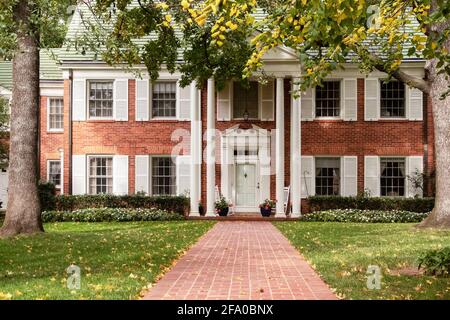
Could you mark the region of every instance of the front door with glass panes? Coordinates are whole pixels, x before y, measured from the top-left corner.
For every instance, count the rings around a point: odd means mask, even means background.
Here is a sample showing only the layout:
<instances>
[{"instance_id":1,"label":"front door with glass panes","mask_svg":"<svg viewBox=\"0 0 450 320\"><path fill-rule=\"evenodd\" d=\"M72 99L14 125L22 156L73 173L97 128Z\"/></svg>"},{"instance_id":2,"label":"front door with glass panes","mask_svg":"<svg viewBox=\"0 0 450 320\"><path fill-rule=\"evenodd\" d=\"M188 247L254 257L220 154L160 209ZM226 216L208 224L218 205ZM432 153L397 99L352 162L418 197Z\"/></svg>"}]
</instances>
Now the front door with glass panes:
<instances>
[{"instance_id":1,"label":"front door with glass panes","mask_svg":"<svg viewBox=\"0 0 450 320\"><path fill-rule=\"evenodd\" d=\"M242 211L246 210L255 211L257 204L257 185L256 168L256 164L247 163L243 164L236 164L236 206L238 211Z\"/></svg>"}]
</instances>

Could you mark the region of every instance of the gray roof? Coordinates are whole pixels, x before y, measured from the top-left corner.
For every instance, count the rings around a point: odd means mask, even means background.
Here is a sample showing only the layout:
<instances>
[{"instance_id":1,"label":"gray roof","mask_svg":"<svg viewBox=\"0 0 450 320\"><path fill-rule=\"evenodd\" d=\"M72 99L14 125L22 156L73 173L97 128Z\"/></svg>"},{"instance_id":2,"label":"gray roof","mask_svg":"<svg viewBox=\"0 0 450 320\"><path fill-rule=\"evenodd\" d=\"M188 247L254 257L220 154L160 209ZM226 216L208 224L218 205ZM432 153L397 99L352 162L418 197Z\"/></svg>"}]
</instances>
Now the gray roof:
<instances>
[{"instance_id":1,"label":"gray roof","mask_svg":"<svg viewBox=\"0 0 450 320\"><path fill-rule=\"evenodd\" d=\"M63 78L59 60L58 55L61 49L51 49L47 50L41 50L40 55L40 80L62 80ZM10 90L12 89L12 61L0 61L0 86Z\"/></svg>"}]
</instances>

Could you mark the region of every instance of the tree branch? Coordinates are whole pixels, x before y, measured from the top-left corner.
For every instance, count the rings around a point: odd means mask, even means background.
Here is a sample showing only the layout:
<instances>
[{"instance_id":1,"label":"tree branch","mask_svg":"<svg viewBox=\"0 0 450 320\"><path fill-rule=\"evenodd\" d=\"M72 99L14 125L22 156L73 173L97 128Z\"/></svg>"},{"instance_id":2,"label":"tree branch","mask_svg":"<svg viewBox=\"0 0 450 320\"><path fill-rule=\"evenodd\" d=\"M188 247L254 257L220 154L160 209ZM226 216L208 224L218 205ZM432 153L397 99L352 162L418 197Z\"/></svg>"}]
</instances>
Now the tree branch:
<instances>
[{"instance_id":1,"label":"tree branch","mask_svg":"<svg viewBox=\"0 0 450 320\"><path fill-rule=\"evenodd\" d=\"M423 79L409 74L399 69L398 69L390 73L391 76L396 79L407 84L408 86L416 88L420 90L425 93L429 93L430 89L428 82ZM372 61L375 68L382 72L389 73L382 62L382 59L374 54L370 54L369 57Z\"/></svg>"},{"instance_id":2,"label":"tree branch","mask_svg":"<svg viewBox=\"0 0 450 320\"><path fill-rule=\"evenodd\" d=\"M421 78L408 74L402 70L398 69L392 72L388 72L383 62L383 59L373 53L368 52L367 48L358 47L355 52L361 51L365 51L365 52L374 68L382 72L390 74L394 78L398 80L407 84L408 86L416 88L420 90L425 93L430 93L430 87L427 81Z\"/></svg>"}]
</instances>

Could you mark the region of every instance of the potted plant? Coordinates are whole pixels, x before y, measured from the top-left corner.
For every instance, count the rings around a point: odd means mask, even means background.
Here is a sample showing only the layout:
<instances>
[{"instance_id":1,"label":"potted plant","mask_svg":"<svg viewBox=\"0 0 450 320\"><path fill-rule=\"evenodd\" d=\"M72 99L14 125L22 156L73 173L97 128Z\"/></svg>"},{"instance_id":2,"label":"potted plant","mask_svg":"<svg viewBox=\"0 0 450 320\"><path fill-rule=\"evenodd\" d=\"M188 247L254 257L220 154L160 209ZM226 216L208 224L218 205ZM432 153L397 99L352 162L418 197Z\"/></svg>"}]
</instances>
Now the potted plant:
<instances>
[{"instance_id":1,"label":"potted plant","mask_svg":"<svg viewBox=\"0 0 450 320\"><path fill-rule=\"evenodd\" d=\"M264 202L259 205L261 214L264 217L270 217L273 209L276 205L276 200L266 199Z\"/></svg>"},{"instance_id":2,"label":"potted plant","mask_svg":"<svg viewBox=\"0 0 450 320\"><path fill-rule=\"evenodd\" d=\"M216 213L220 216L227 216L229 212L229 207L232 205L223 197L221 197L220 200L216 201L215 204Z\"/></svg>"}]
</instances>

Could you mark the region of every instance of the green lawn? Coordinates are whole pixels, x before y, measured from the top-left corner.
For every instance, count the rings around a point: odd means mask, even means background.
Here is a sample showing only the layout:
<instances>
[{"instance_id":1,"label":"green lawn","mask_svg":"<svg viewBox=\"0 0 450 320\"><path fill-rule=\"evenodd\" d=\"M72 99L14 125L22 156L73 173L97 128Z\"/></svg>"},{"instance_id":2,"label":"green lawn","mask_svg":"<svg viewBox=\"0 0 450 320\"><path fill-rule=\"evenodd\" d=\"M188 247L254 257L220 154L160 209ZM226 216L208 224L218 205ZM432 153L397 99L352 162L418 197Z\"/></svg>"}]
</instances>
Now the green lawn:
<instances>
[{"instance_id":1,"label":"green lawn","mask_svg":"<svg viewBox=\"0 0 450 320\"><path fill-rule=\"evenodd\" d=\"M25 299L136 299L141 291L147 284L152 283L190 246L214 224L209 222L145 222L123 223L54 223L45 225L46 233L41 235L0 240L0 298ZM81 268L81 290L69 290L66 283L68 277L66 270L73 263Z\"/></svg>"},{"instance_id":2,"label":"green lawn","mask_svg":"<svg viewBox=\"0 0 450 320\"><path fill-rule=\"evenodd\" d=\"M417 270L416 261L419 254L424 251L450 245L450 231L427 231L414 229L414 224L367 224L345 223L293 222L279 222L275 224L300 251L321 275L326 282L343 298L348 299L450 299L450 278L439 278L415 274L404 275L407 268L411 272ZM382 270L381 290L367 290L367 269L369 265L378 265Z\"/></svg>"}]
</instances>

